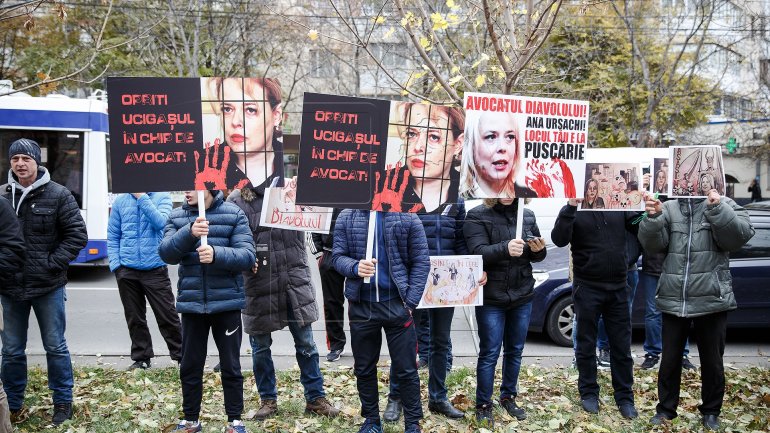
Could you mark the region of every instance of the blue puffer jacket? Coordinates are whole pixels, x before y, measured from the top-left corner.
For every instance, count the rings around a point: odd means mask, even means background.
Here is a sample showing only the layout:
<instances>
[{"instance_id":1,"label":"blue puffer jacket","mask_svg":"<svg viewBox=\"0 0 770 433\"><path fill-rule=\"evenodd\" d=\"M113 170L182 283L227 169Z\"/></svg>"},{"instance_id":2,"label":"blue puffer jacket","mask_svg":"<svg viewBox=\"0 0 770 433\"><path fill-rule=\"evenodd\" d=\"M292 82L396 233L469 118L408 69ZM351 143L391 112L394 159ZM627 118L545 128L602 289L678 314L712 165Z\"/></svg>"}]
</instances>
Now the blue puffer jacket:
<instances>
[{"instance_id":1,"label":"blue puffer jacket","mask_svg":"<svg viewBox=\"0 0 770 433\"><path fill-rule=\"evenodd\" d=\"M406 307L412 309L416 308L423 294L430 269L429 251L423 227L416 214L383 212L384 235L386 243L391 276ZM347 209L340 213L335 226L332 265L340 274L346 277L345 296L349 301L358 302L360 298L360 291L363 280L357 273L358 262L365 257L369 215L369 211Z\"/></svg>"},{"instance_id":2,"label":"blue puffer jacket","mask_svg":"<svg viewBox=\"0 0 770 433\"><path fill-rule=\"evenodd\" d=\"M245 305L242 271L250 270L255 262L255 248L246 216L238 206L224 202L222 193L218 192L212 204L206 211L206 218L209 222L208 244L214 248L214 262L210 264L201 264L196 250L200 245L200 239L192 235L191 227L198 215L197 206L184 205L172 211L164 231L164 237L159 248L160 257L168 264L179 264L179 278L176 310L180 313L212 314L226 311L241 310Z\"/></svg>"},{"instance_id":3,"label":"blue puffer jacket","mask_svg":"<svg viewBox=\"0 0 770 433\"><path fill-rule=\"evenodd\" d=\"M445 204L439 207L436 211L429 213L419 213L417 214L423 225L427 239L429 251L431 256L447 255L464 255L469 254L465 239L463 232L463 225L466 215L463 199L459 199L458 204Z\"/></svg>"},{"instance_id":4,"label":"blue puffer jacket","mask_svg":"<svg viewBox=\"0 0 770 433\"><path fill-rule=\"evenodd\" d=\"M172 208L172 202L169 194L164 192L153 192L142 195L138 200L131 194L122 194L117 197L113 204L109 219L108 227L107 244L110 270L114 271L121 266L134 269L143 270L152 269L166 265L158 256L158 247L163 237L163 230Z\"/></svg>"}]
</instances>

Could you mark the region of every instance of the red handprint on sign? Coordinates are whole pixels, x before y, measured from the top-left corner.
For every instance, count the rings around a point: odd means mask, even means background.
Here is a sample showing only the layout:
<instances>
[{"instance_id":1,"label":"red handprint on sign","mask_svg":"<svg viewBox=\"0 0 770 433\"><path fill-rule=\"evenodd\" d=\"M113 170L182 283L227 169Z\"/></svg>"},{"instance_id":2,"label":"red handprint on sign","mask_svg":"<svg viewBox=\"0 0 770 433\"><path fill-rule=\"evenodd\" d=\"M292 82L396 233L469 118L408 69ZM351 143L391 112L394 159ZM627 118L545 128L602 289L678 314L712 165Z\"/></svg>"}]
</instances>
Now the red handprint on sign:
<instances>
[{"instance_id":1,"label":"red handprint on sign","mask_svg":"<svg viewBox=\"0 0 770 433\"><path fill-rule=\"evenodd\" d=\"M375 172L375 183L377 190L373 198L372 205L372 210L395 212L416 212L424 206L420 203L413 205L408 211L403 209L403 201L404 195L409 185L409 178L410 174L408 170L401 170L401 165L399 161L393 169L392 166L387 167L386 175L384 181L381 186L381 176L379 172ZM403 173L400 183L398 178L399 173Z\"/></svg>"},{"instance_id":2,"label":"red handprint on sign","mask_svg":"<svg viewBox=\"0 0 770 433\"><path fill-rule=\"evenodd\" d=\"M202 164L200 164L201 155L199 151L194 151L196 166L195 190L206 190L215 189L220 190L227 189L226 180L226 175L227 169L230 159L231 148L226 144L223 151L223 157L219 161L219 150L221 143L219 139L216 138L212 147L208 142L205 146L205 154ZM213 146L213 155L210 156L210 150Z\"/></svg>"}]
</instances>

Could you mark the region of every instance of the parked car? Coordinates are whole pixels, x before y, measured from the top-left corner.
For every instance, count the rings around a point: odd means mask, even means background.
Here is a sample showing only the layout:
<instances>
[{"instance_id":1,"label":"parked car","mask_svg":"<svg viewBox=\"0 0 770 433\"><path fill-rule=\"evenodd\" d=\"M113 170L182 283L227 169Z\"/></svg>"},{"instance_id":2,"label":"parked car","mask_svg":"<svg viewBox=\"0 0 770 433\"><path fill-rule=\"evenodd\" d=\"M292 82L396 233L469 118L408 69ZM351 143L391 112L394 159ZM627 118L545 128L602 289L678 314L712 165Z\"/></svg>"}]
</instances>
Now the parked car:
<instances>
[{"instance_id":1,"label":"parked car","mask_svg":"<svg viewBox=\"0 0 770 433\"><path fill-rule=\"evenodd\" d=\"M733 288L739 309L728 314L728 328L770 328L770 200L746 205L756 232L753 238L740 250L731 254L730 268L733 279ZM557 344L563 346L571 346L574 311L571 296L572 286L568 276L568 259L567 248L553 248L548 250L548 258L537 265L534 273L536 284L529 331L544 332ZM632 309L632 327L643 328L645 304L642 293L637 290Z\"/></svg>"}]
</instances>

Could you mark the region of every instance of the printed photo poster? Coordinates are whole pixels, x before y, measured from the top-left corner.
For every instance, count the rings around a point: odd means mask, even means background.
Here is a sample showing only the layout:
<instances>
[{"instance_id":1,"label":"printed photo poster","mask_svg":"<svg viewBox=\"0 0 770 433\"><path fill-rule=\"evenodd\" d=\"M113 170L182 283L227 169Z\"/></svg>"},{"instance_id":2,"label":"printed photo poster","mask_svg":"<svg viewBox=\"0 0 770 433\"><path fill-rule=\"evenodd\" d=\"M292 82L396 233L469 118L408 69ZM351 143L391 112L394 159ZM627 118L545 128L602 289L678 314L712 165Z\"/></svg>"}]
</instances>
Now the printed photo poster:
<instances>
[{"instance_id":1,"label":"printed photo poster","mask_svg":"<svg viewBox=\"0 0 770 433\"><path fill-rule=\"evenodd\" d=\"M668 195L671 187L669 180L669 158L654 158L652 164L652 170L650 182L650 193L661 195Z\"/></svg>"},{"instance_id":2,"label":"printed photo poster","mask_svg":"<svg viewBox=\"0 0 770 433\"><path fill-rule=\"evenodd\" d=\"M376 173L377 182L371 210L399 212L431 212L444 203L457 203L460 175L459 170L464 134L465 117L462 108L453 106L394 101L390 103L390 111L384 176Z\"/></svg>"},{"instance_id":3,"label":"printed photo poster","mask_svg":"<svg viewBox=\"0 0 770 433\"><path fill-rule=\"evenodd\" d=\"M331 226L333 208L296 204L297 183L296 178L291 179L284 179L284 187L272 187L266 188L259 222L261 227L268 227L328 234Z\"/></svg>"},{"instance_id":4,"label":"printed photo poster","mask_svg":"<svg viewBox=\"0 0 770 433\"><path fill-rule=\"evenodd\" d=\"M431 269L421 301L417 308L431 308L465 306L479 306L483 304L483 287L478 284L483 272L483 261L481 255L460 255L456 256L430 256Z\"/></svg>"},{"instance_id":5,"label":"printed photo poster","mask_svg":"<svg viewBox=\"0 0 770 433\"><path fill-rule=\"evenodd\" d=\"M223 190L265 184L271 176L283 180L283 159L280 138L280 124L282 120L281 90L277 80L268 78L201 78L109 77L107 81L110 136L110 150L113 193L151 191L175 191L217 189Z\"/></svg>"},{"instance_id":6,"label":"printed photo poster","mask_svg":"<svg viewBox=\"0 0 770 433\"><path fill-rule=\"evenodd\" d=\"M465 93L464 105L466 117L460 176L459 195L466 199L483 198L537 197L544 198L576 198L580 196L585 180L585 152L588 130L589 106L587 101L529 97L524 96Z\"/></svg>"},{"instance_id":7,"label":"printed photo poster","mask_svg":"<svg viewBox=\"0 0 770 433\"><path fill-rule=\"evenodd\" d=\"M624 211L644 211L642 167L642 163L620 162L586 162L585 185L581 192L583 199L579 206L579 210Z\"/></svg>"},{"instance_id":8,"label":"printed photo poster","mask_svg":"<svg viewBox=\"0 0 770 433\"><path fill-rule=\"evenodd\" d=\"M312 93L304 93L297 184L297 204L370 210L374 196L375 185L384 172L390 101Z\"/></svg>"},{"instance_id":9,"label":"printed photo poster","mask_svg":"<svg viewBox=\"0 0 770 433\"><path fill-rule=\"evenodd\" d=\"M670 158L669 177L671 181L669 196L673 198L684 197L706 197L711 189L716 189L720 195L725 195L725 179L721 148L717 146L671 146L670 151Z\"/></svg>"}]
</instances>

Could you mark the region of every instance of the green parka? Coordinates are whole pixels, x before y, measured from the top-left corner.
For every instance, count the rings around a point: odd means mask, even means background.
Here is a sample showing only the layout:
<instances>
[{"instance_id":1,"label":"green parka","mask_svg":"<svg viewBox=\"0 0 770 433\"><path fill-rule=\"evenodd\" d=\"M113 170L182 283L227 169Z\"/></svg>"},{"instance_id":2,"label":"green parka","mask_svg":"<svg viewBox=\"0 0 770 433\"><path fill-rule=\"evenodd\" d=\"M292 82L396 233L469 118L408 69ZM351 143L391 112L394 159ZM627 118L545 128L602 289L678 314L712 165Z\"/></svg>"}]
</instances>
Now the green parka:
<instances>
[{"instance_id":1,"label":"green parka","mask_svg":"<svg viewBox=\"0 0 770 433\"><path fill-rule=\"evenodd\" d=\"M663 203L662 212L644 219L640 224L638 237L644 249L650 253L663 252L667 253L658 285L656 298L658 307L662 312L682 317L694 317L736 309L737 305L732 288L732 279L729 268L729 252L738 250L754 236L754 230L747 211L727 197L722 197L717 205L708 205L705 199L677 199Z\"/></svg>"}]
</instances>

